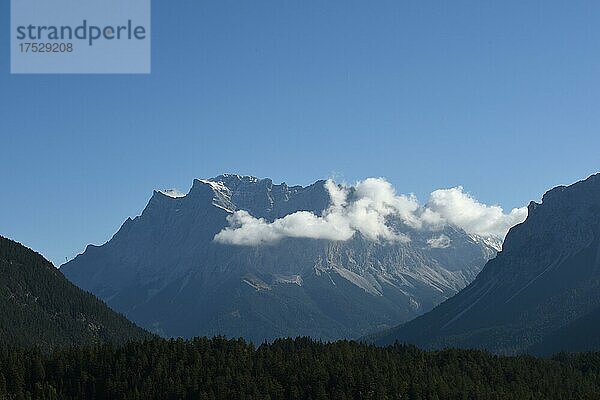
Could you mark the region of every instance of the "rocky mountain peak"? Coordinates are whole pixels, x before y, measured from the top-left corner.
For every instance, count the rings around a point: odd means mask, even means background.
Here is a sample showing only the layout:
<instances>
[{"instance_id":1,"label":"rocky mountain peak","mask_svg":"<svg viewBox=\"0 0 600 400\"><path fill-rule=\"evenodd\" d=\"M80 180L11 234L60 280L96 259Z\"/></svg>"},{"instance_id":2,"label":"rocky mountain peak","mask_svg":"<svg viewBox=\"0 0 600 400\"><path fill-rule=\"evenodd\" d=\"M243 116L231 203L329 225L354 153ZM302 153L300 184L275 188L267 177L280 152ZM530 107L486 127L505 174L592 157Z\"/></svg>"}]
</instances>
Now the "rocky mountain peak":
<instances>
[{"instance_id":1,"label":"rocky mountain peak","mask_svg":"<svg viewBox=\"0 0 600 400\"><path fill-rule=\"evenodd\" d=\"M175 191L155 191L142 215L126 222L110 241L101 246L88 250L60 268L67 276L81 287L97 295L141 325L157 333L168 336L187 336L225 334L245 337L257 341L280 336L308 335L328 339L358 336L375 327L409 319L425 311L454 294L474 278L485 262L496 254L498 243L451 226L435 232L412 230L409 241L374 241L357 234L347 240L312 239L288 236L267 245L239 245L214 241L215 236L229 226L228 217L238 210L247 211L261 225L303 210L319 217L332 201L323 179L307 186L289 186L285 183L275 184L271 180L225 173L211 179L195 179L187 196Z\"/></svg>"}]
</instances>

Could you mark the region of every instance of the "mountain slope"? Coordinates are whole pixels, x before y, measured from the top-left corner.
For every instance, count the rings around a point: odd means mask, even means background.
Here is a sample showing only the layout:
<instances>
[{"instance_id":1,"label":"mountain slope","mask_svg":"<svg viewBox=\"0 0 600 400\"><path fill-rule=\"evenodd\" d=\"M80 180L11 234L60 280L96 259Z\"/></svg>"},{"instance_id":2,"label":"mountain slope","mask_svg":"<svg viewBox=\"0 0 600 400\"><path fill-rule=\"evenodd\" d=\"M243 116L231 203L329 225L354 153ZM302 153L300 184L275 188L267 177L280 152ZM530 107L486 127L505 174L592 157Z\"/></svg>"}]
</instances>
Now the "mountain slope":
<instances>
[{"instance_id":1,"label":"mountain slope","mask_svg":"<svg viewBox=\"0 0 600 400\"><path fill-rule=\"evenodd\" d=\"M429 244L434 233L403 226L398 227L411 238L410 242L382 242L367 240L359 234L346 241L286 238L270 244L238 246L216 242L212 238L229 225L227 218L236 210L244 210L253 216L270 222L298 211L307 211L318 215L330 205L330 195L323 180L306 187L273 184L271 180L233 175L224 175L208 180L195 180L189 194L174 198L170 192L155 192L140 216L127 220L110 241L101 246L88 246L85 252L60 268L66 276L80 287L93 293L140 325L162 335L186 337L221 334L244 337L257 342L282 336L306 335L326 339L354 337L413 318L454 294L473 279L487 260L495 255L498 244L449 226L434 234L445 235L449 245L434 248Z\"/></svg>"},{"instance_id":2,"label":"mountain slope","mask_svg":"<svg viewBox=\"0 0 600 400\"><path fill-rule=\"evenodd\" d=\"M527 350L534 355L547 356L559 352L581 352L600 349L600 307L597 307L595 310L569 323L565 326L543 337L540 342L535 344Z\"/></svg>"},{"instance_id":3,"label":"mountain slope","mask_svg":"<svg viewBox=\"0 0 600 400\"><path fill-rule=\"evenodd\" d=\"M475 280L465 289L430 312L410 322L377 336L376 343L385 344L398 340L416 344L428 348L438 348L450 346L482 348L497 352L510 354L530 351L548 353L564 349L560 338L580 331L578 343L570 348L585 349L597 349L599 342L593 338L598 336L600 299L600 173L570 186L554 188L545 194L541 204L531 203L527 220L511 229L505 240L503 249L495 259L489 261Z\"/></svg>"},{"instance_id":4,"label":"mountain slope","mask_svg":"<svg viewBox=\"0 0 600 400\"><path fill-rule=\"evenodd\" d=\"M13 241L0 236L0 342L29 346L34 344L47 351L57 347L107 342L123 343L128 340L146 338L150 335L110 309L95 297L82 291L69 282L55 267L40 255Z\"/></svg>"}]
</instances>

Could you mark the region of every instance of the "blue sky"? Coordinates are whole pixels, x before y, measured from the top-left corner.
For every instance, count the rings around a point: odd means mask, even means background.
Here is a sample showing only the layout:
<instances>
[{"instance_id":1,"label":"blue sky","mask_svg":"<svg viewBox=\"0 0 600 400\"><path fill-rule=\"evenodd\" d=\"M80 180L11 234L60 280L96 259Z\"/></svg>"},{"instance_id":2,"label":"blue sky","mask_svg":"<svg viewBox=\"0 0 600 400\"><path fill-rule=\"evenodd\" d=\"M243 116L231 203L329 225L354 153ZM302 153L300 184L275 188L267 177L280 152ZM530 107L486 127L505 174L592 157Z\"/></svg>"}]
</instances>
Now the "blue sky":
<instances>
[{"instance_id":1,"label":"blue sky","mask_svg":"<svg viewBox=\"0 0 600 400\"><path fill-rule=\"evenodd\" d=\"M579 180L600 169L600 3L596 1L430 1L257 1L251 2L182 0L177 2L153 2L152 75L9 75L9 1L0 2L0 165L2 172L0 199L0 233L37 249L57 264L81 252L86 244L106 242L126 218L140 213L155 188L177 188L187 191L194 177L211 177L223 172L250 174L292 184L306 184L332 175L349 182L372 176L384 176L402 193L414 192L422 201L435 189L462 185L480 201L510 209L538 199L550 187Z\"/></svg>"}]
</instances>

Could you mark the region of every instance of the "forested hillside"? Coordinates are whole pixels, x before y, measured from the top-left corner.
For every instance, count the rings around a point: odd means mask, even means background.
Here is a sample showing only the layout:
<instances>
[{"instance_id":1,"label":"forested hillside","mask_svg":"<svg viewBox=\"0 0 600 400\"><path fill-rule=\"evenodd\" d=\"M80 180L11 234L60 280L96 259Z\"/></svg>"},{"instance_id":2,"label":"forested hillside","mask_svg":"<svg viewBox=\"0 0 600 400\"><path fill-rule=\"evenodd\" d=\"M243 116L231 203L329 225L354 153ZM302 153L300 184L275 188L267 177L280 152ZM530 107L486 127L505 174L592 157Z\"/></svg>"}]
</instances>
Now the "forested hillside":
<instances>
[{"instance_id":1,"label":"forested hillside","mask_svg":"<svg viewBox=\"0 0 600 400\"><path fill-rule=\"evenodd\" d=\"M61 272L39 254L15 242L0 236L0 342L12 345L37 346L46 352L58 347L95 344L104 342L123 343L129 340L148 338L149 334L109 308L94 296L79 289L68 281Z\"/></svg>"},{"instance_id":2,"label":"forested hillside","mask_svg":"<svg viewBox=\"0 0 600 400\"><path fill-rule=\"evenodd\" d=\"M397 345L382 348L346 341L324 344L306 338L277 340L272 344L264 344L257 349L244 341L216 339L171 340L157 339L120 346L106 345L58 351L48 355L35 350L11 350L5 347L0 350L0 399L312 399L520 399L597 399L600 392L600 353L556 357L550 360L527 357L500 357L476 350L450 350L426 352L410 346Z\"/></svg>"}]
</instances>

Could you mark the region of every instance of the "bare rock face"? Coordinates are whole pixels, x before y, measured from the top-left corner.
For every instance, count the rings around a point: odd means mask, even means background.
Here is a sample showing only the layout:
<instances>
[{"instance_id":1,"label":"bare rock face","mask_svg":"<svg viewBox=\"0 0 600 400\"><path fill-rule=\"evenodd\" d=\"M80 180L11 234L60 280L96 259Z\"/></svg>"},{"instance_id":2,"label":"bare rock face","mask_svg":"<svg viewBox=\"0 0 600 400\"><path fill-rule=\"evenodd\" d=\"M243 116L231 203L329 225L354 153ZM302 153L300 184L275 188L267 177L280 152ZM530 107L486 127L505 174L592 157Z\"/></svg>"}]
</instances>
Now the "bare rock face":
<instances>
[{"instance_id":1,"label":"bare rock face","mask_svg":"<svg viewBox=\"0 0 600 400\"><path fill-rule=\"evenodd\" d=\"M375 343L384 344L399 341L413 343L427 348L460 347L480 348L506 354L529 352L540 354L547 354L563 350L599 350L600 317L600 173L585 180L567 187L556 187L545 194L541 204L531 202L527 220L511 229L505 240L502 252L488 262L475 281L457 295L415 320L373 337Z\"/></svg>"},{"instance_id":2,"label":"bare rock face","mask_svg":"<svg viewBox=\"0 0 600 400\"><path fill-rule=\"evenodd\" d=\"M232 337L241 336L256 342L283 336L305 335L324 339L353 338L412 319L455 294L473 280L488 259L494 257L501 244L498 240L471 235L449 225L438 233L447 242L432 246L432 233L398 225L411 238L410 242L370 242L357 233L348 241L285 238L271 244L248 246L227 245L213 241L214 236L228 226L227 217L237 210L245 210L253 216L271 222L297 211L308 211L318 215L330 205L330 197L321 180L307 187L272 184L272 180L238 175L222 175L208 180L195 180L189 194L179 197L163 192L155 192L141 216L127 220L109 242L99 247L89 245L84 253L61 267L61 271L78 286L93 293L143 327L165 336L226 335Z\"/></svg>"}]
</instances>

